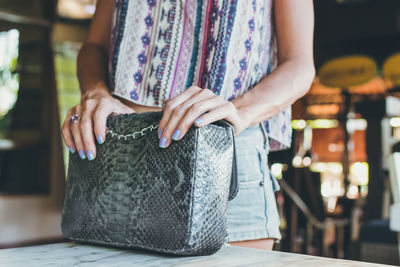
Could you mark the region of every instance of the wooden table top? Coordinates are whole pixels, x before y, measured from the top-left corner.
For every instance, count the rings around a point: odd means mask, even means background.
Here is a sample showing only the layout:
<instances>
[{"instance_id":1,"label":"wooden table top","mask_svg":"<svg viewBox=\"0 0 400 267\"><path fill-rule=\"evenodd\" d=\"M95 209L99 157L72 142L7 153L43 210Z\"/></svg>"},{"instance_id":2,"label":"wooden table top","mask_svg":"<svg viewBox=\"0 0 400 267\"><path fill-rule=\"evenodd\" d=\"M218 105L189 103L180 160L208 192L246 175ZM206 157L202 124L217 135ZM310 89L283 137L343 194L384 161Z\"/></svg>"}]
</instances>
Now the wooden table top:
<instances>
[{"instance_id":1,"label":"wooden table top","mask_svg":"<svg viewBox=\"0 0 400 267\"><path fill-rule=\"evenodd\" d=\"M168 256L133 250L126 250L81 244L73 242L60 243L0 250L0 266L6 266L10 267L17 266L286 266L302 266L306 267L319 266L380 266L376 264L319 257L275 251L267 251L248 248L229 246L223 246L219 252L209 256L181 257Z\"/></svg>"}]
</instances>

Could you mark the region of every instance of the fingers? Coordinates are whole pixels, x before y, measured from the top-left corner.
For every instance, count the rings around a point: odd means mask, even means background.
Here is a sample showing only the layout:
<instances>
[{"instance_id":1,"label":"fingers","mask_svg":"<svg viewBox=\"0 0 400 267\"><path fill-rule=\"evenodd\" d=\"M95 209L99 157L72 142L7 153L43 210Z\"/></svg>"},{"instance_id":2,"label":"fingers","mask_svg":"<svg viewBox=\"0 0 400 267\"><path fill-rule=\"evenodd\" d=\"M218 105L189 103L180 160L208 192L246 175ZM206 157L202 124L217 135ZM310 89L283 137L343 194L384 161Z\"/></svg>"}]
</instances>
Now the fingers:
<instances>
[{"instance_id":1,"label":"fingers","mask_svg":"<svg viewBox=\"0 0 400 267\"><path fill-rule=\"evenodd\" d=\"M204 114L199 117L198 123L195 123L196 126L201 127L205 126L211 123L219 120L224 119L230 122L235 128L235 133L237 133L243 130L240 123L239 124L239 119L236 108L235 107L232 103L232 102L227 101L223 104L218 106L213 109L212 109L207 113Z\"/></svg>"},{"instance_id":2,"label":"fingers","mask_svg":"<svg viewBox=\"0 0 400 267\"><path fill-rule=\"evenodd\" d=\"M96 138L96 139L99 144L103 144L105 142L106 138L106 124L107 118L111 113L115 114L119 114L123 113L127 114L134 113L135 111L127 106L123 105L115 105L115 103L111 103L110 100L102 100L98 105L96 109L93 114L93 123L94 131Z\"/></svg>"},{"instance_id":3,"label":"fingers","mask_svg":"<svg viewBox=\"0 0 400 267\"><path fill-rule=\"evenodd\" d=\"M84 151L86 152L86 156L88 160L92 160L95 158L96 154L96 148L94 140L93 129L93 120L92 116L95 110L96 106L96 102L93 100L89 100L84 103L83 108L81 115L81 119L79 124L79 128L82 140L83 146Z\"/></svg>"},{"instance_id":4,"label":"fingers","mask_svg":"<svg viewBox=\"0 0 400 267\"><path fill-rule=\"evenodd\" d=\"M81 103L76 106L69 111L62 127L62 134L65 142L71 153L78 151L80 157L83 159L93 160L96 156L95 136L98 143L101 144L105 142L106 122L108 116L112 113L118 114L125 113L132 113L136 111L118 101L117 99L104 97L105 98L93 98L83 99ZM71 115L78 114L79 119L73 123L71 120Z\"/></svg>"},{"instance_id":5,"label":"fingers","mask_svg":"<svg viewBox=\"0 0 400 267\"><path fill-rule=\"evenodd\" d=\"M71 112L67 112L66 118L63 124L61 131L64 141L68 148L71 153L75 153L76 149L76 147L74 143L73 136L71 132L71 117L73 113L70 111Z\"/></svg>"},{"instance_id":6,"label":"fingers","mask_svg":"<svg viewBox=\"0 0 400 267\"><path fill-rule=\"evenodd\" d=\"M168 110L169 114L169 118L168 122L160 124L161 125L162 133L159 146L164 148L169 146L173 140L180 140L194 123L200 127L221 119L226 119L234 124L237 123L237 111L233 104L216 95L211 91L207 89L201 89L194 94L193 94L183 102L175 106L174 110Z\"/></svg>"},{"instance_id":7,"label":"fingers","mask_svg":"<svg viewBox=\"0 0 400 267\"><path fill-rule=\"evenodd\" d=\"M106 127L106 121L108 116L112 113L112 108L108 108L104 107L106 108L97 108L93 115L94 128L94 132L96 137L96 139L99 144L103 144L105 142L106 138L106 133L105 135Z\"/></svg>"},{"instance_id":8,"label":"fingers","mask_svg":"<svg viewBox=\"0 0 400 267\"><path fill-rule=\"evenodd\" d=\"M82 140L80 126L80 117L78 120L74 122L70 121L70 129L74 142L77 152L78 152L81 159L85 159L86 157L84 146ZM80 111L80 105L78 105L73 109L71 111L72 115L77 114L78 114L79 117Z\"/></svg>"},{"instance_id":9,"label":"fingers","mask_svg":"<svg viewBox=\"0 0 400 267\"><path fill-rule=\"evenodd\" d=\"M183 135L187 132L188 128L192 125L195 118L191 121L186 119L184 126L180 127L177 126L183 122L183 118L187 116L188 113L193 114L193 113L198 115L193 115L191 116L200 116L204 112L213 107L211 104L216 102L215 100L219 99L216 95L209 90L203 89L196 93L190 98L176 107L172 113L168 122L163 132L162 137L160 140L160 144L162 147L165 140L165 148L169 145L172 140L177 140L181 139ZM214 102L210 100L214 98ZM203 104L207 103L207 105Z\"/></svg>"},{"instance_id":10,"label":"fingers","mask_svg":"<svg viewBox=\"0 0 400 267\"><path fill-rule=\"evenodd\" d=\"M184 136L195 121L198 118L204 113L217 107L222 104L224 100L215 95L211 97L203 99L194 103L187 108L182 116L172 116L168 124L165 128L165 136L167 140L166 146L168 146L173 140L178 141Z\"/></svg>"},{"instance_id":11,"label":"fingers","mask_svg":"<svg viewBox=\"0 0 400 267\"><path fill-rule=\"evenodd\" d=\"M159 123L158 130L158 136L161 137L163 131L165 126L166 126L177 106L181 104L197 93L200 92L201 88L195 86L191 86L191 87L184 91L180 94L171 100L165 102L165 105L164 105L162 118Z\"/></svg>"},{"instance_id":12,"label":"fingers","mask_svg":"<svg viewBox=\"0 0 400 267\"><path fill-rule=\"evenodd\" d=\"M94 144L90 144L90 137L88 136L88 132L91 128L91 126L87 127L88 124L91 125L91 120L90 115L86 113L81 111L81 105L79 104L74 107L68 112L62 128L62 134L65 142L69 149L71 153L78 152L81 159L85 159L86 157L91 160L94 159L95 152ZM78 119L73 122L70 117L74 115L78 115Z\"/></svg>"}]
</instances>

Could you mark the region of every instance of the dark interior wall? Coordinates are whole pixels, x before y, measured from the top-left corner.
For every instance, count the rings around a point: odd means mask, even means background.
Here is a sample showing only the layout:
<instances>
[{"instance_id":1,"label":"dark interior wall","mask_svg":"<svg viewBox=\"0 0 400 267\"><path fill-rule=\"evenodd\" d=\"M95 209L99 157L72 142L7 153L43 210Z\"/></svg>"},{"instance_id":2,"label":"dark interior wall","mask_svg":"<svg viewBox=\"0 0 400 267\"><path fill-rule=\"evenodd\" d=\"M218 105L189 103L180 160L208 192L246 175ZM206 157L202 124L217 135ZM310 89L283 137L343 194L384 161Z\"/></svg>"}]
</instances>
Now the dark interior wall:
<instances>
[{"instance_id":1,"label":"dark interior wall","mask_svg":"<svg viewBox=\"0 0 400 267\"><path fill-rule=\"evenodd\" d=\"M56 0L0 0L0 32L16 28L19 32L19 45L17 65L15 71L19 77L19 89L15 106L6 115L11 122L9 127L4 128L5 134L1 137L12 141L10 147L0 148L0 202L3 212L7 216L0 216L0 247L18 246L27 242L43 242L43 240L56 240L61 239L60 225L65 186L65 172L62 157L60 127L54 78L53 57L51 40L52 24ZM9 229L19 229L10 232Z\"/></svg>"},{"instance_id":2,"label":"dark interior wall","mask_svg":"<svg viewBox=\"0 0 400 267\"><path fill-rule=\"evenodd\" d=\"M54 9L57 3L57 0L0 0L0 11L5 11L20 15L26 16L34 18L38 18L50 20L54 20Z\"/></svg>"},{"instance_id":3,"label":"dark interior wall","mask_svg":"<svg viewBox=\"0 0 400 267\"><path fill-rule=\"evenodd\" d=\"M33 16L35 17L42 16L43 12L42 7L42 0L0 0L0 9L5 10L18 14L29 16Z\"/></svg>"},{"instance_id":4,"label":"dark interior wall","mask_svg":"<svg viewBox=\"0 0 400 267\"><path fill-rule=\"evenodd\" d=\"M314 0L315 12L315 60L317 67L326 61L334 57L339 56L353 54L365 54L371 56L381 65L384 59L395 52L400 52L400 1L396 0L366 0L359 3L345 4L339 4L337 0Z\"/></svg>"},{"instance_id":5,"label":"dark interior wall","mask_svg":"<svg viewBox=\"0 0 400 267\"><path fill-rule=\"evenodd\" d=\"M11 150L1 151L1 158L0 191L4 193L35 193L46 194L50 191L49 161L51 128L55 128L51 124L51 117L54 112L50 112L52 103L51 99L54 92L54 84L52 72L51 22L54 18L54 8L57 1L51 0L0 0L0 32L16 28L19 32L17 65L14 72L18 74L19 80L19 89L15 106L1 119L8 122L6 127L3 122L3 135L17 144ZM22 161L28 163L23 168L19 167Z\"/></svg>"}]
</instances>

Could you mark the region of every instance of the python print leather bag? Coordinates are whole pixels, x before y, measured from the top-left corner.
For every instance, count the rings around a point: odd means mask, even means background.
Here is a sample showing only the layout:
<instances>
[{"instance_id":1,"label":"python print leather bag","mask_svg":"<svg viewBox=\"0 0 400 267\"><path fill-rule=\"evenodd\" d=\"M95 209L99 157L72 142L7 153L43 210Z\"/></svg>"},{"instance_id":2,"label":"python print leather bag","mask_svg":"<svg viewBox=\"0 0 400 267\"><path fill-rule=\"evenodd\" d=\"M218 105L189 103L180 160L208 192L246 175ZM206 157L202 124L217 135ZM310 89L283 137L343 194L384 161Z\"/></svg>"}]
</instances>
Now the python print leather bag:
<instances>
[{"instance_id":1,"label":"python print leather bag","mask_svg":"<svg viewBox=\"0 0 400 267\"><path fill-rule=\"evenodd\" d=\"M200 128L193 126L181 140L174 142L167 148L158 148L157 125L161 118L163 112L149 112L149 113L115 115L107 117L107 136L105 144L97 145L97 156L93 161L81 160L77 154L70 154L66 194L62 217L62 230L64 235L73 240L125 248L136 248L177 255L206 255L214 253L219 250L226 240L227 234L226 212L228 200L233 199L238 190L235 155L233 126L226 121L222 120Z\"/></svg>"}]
</instances>

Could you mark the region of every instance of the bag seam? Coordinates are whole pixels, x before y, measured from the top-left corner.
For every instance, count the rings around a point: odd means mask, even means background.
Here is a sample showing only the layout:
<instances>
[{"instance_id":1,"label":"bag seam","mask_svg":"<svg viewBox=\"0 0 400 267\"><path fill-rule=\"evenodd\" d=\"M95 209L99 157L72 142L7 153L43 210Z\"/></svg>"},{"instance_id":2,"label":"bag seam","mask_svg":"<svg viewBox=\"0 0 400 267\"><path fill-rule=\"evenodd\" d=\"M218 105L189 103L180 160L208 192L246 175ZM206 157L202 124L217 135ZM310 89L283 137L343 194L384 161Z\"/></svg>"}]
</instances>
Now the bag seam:
<instances>
[{"instance_id":1,"label":"bag seam","mask_svg":"<svg viewBox=\"0 0 400 267\"><path fill-rule=\"evenodd\" d=\"M189 217L191 219L189 222L187 235L185 244L190 247L189 243L192 232L192 228L193 220L192 215L193 215L194 195L194 191L196 179L197 167L196 161L198 157L198 153L197 148L198 146L199 132L202 128L197 128L193 131L195 131L194 136L195 140L194 145L194 156L191 162L191 165L194 165L192 169L192 172L193 182L191 186L190 206Z\"/></svg>"}]
</instances>

